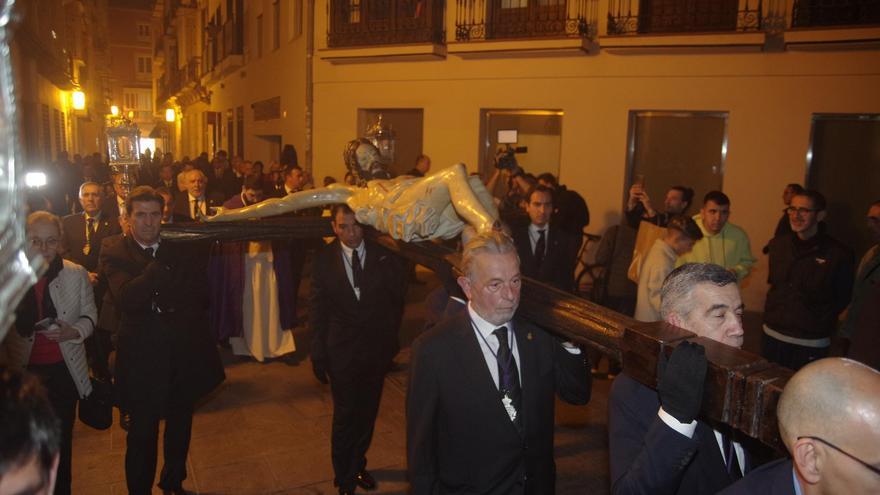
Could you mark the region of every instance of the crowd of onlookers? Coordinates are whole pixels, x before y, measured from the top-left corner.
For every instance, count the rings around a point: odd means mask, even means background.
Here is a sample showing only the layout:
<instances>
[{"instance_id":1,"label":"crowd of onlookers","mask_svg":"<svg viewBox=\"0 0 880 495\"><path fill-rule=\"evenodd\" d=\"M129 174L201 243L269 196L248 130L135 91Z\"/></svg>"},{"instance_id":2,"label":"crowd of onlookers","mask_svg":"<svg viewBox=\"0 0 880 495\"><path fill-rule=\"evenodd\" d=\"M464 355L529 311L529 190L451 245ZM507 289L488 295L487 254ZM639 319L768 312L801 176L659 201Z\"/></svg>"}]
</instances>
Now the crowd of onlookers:
<instances>
[{"instance_id":1,"label":"crowd of onlookers","mask_svg":"<svg viewBox=\"0 0 880 495\"><path fill-rule=\"evenodd\" d=\"M203 221L219 208L233 210L314 187L314 179L298 165L295 148L288 145L269 166L219 152L176 161L171 153L144 153L134 184L128 184L97 154L70 158L63 152L48 173L47 187L28 191L27 239L30 255L41 254L50 267L17 308L14 328L3 344L6 363L32 371L49 390L49 400L61 423L56 493L69 493L72 432L78 402L90 396L97 381L115 381L127 395L116 398L129 434L126 470L131 493L150 487L155 470L158 423L165 418L166 458L159 485L169 493L181 493L193 403L223 378L214 346L218 343L238 354L260 360L279 358L292 365L301 361L292 332L301 322L296 299L308 252L320 247L320 240L240 241L172 248L160 243L161 225ZM821 193L790 183L783 194L785 208L772 239L762 250L769 258L768 292L763 312L761 352L766 358L795 370L828 355L847 355L877 368L880 360L880 200L868 206L867 224L875 243L857 265L854 252L827 233L826 201ZM668 277L678 267L691 263L717 265L724 270L707 276L721 289L733 280L734 286L748 276L756 260L746 231L730 222L731 199L721 191L709 191L693 216L694 190L682 185L668 189L661 209L656 208L641 182L631 186L622 222L603 233L596 262L602 265L601 290L591 292L597 302L642 321L662 321L671 313L683 319L673 322L702 336L702 329L688 319L691 311L705 311L701 321L716 319L726 334L716 340L742 343L742 308L704 307L698 298L686 305L669 297ZM485 186L492 192L519 259L521 274L575 293L586 228L591 221L586 201L547 172L536 177L516 166L497 168ZM332 225L342 243L347 276L358 299L368 290L361 270L374 270L356 234L352 211L332 210ZM427 300L432 324L467 303L453 273L441 273L441 295ZM407 175L422 176L431 172L430 158L421 154ZM163 329L147 339L135 329L155 324ZM325 380L333 370L316 368L316 376ZM361 465L350 476L371 478ZM182 370L195 377L191 383L178 379ZM381 393L381 371L372 385ZM185 343L175 329L188 328ZM321 215L310 209L297 215Z\"/></svg>"}]
</instances>

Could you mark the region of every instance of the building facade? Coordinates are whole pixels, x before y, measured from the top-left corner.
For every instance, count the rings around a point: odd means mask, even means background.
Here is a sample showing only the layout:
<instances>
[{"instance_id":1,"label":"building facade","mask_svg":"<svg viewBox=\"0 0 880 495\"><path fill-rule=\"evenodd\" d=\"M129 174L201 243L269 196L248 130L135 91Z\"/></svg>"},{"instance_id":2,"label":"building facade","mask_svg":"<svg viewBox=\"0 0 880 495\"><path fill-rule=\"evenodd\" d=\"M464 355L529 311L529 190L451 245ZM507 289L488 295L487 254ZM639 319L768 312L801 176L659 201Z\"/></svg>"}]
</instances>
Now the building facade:
<instances>
[{"instance_id":1,"label":"building facade","mask_svg":"<svg viewBox=\"0 0 880 495\"><path fill-rule=\"evenodd\" d=\"M27 170L45 168L63 152L85 154L103 150L103 136L104 116L109 109L107 54L106 0L84 0L76 3L59 0L33 0L15 3L16 21L13 25L10 47L19 113L22 159Z\"/></svg>"},{"instance_id":2,"label":"building facade","mask_svg":"<svg viewBox=\"0 0 880 495\"><path fill-rule=\"evenodd\" d=\"M786 182L804 183L825 190L836 210L829 223L861 253L860 220L880 180L880 49L880 16L857 0L838 2L831 6L815 0L456 0L382 0L215 0L193 3L193 17L206 25L203 50L215 54L222 32L224 58L199 79L208 96L192 117L184 107L178 127L186 131L188 118L199 119L192 132L179 132L181 146L192 151L223 148L252 159L277 159L276 143L293 143L315 177L344 175L340 152L345 142L361 134L381 113L396 131L400 149L416 141L418 145L398 155L397 170L410 169L409 157L422 152L431 156L435 167L461 162L488 178L499 138L516 135L513 145L529 147L517 157L527 172L551 171L587 199L593 218L588 230L598 234L619 221L629 184L642 175L657 205L667 187L679 183L696 187L695 214L706 191L720 188L733 199L731 221L747 230L759 263L743 284L747 308L761 308L766 290L766 258L760 254L782 212L781 192ZM241 18L241 54L227 55L227 24Z\"/></svg>"}]
</instances>

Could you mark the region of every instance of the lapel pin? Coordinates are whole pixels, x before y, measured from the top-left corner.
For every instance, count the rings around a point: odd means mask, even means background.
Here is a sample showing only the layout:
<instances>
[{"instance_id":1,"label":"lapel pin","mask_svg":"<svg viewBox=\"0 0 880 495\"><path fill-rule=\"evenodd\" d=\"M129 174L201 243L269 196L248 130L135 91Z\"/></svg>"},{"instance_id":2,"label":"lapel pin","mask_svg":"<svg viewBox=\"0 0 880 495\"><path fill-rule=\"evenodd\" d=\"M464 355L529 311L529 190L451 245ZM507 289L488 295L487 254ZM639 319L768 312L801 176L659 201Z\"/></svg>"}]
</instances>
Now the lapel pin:
<instances>
[{"instance_id":1,"label":"lapel pin","mask_svg":"<svg viewBox=\"0 0 880 495\"><path fill-rule=\"evenodd\" d=\"M528 332L527 336L527 340L533 340L533 334L530 332Z\"/></svg>"}]
</instances>

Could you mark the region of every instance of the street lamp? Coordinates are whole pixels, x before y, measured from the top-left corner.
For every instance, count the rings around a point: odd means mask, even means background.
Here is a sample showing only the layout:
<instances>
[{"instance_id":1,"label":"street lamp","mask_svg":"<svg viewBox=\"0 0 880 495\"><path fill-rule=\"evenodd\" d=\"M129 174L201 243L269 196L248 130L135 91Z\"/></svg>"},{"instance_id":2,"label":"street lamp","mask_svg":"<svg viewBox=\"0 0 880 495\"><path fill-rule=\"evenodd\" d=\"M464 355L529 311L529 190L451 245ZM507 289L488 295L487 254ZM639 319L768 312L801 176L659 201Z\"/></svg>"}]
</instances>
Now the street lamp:
<instances>
[{"instance_id":1,"label":"street lamp","mask_svg":"<svg viewBox=\"0 0 880 495\"><path fill-rule=\"evenodd\" d=\"M86 105L85 96L84 92L80 90L72 91L72 106L74 110L84 110Z\"/></svg>"},{"instance_id":2,"label":"street lamp","mask_svg":"<svg viewBox=\"0 0 880 495\"><path fill-rule=\"evenodd\" d=\"M172 108L168 108L165 112L165 120L170 123L175 121L175 110Z\"/></svg>"},{"instance_id":3,"label":"street lamp","mask_svg":"<svg viewBox=\"0 0 880 495\"><path fill-rule=\"evenodd\" d=\"M110 110L111 110L111 114L113 117L117 117L119 114L119 107L116 105L111 105Z\"/></svg>"}]
</instances>

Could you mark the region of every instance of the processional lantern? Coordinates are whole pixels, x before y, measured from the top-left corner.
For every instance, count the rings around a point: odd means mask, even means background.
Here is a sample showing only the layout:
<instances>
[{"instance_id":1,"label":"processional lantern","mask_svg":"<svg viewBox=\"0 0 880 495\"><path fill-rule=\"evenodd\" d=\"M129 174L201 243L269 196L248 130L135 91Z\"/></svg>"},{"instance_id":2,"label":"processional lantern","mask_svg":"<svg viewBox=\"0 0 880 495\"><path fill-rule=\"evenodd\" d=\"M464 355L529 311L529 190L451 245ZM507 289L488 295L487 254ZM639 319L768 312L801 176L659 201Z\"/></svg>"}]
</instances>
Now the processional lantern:
<instances>
[{"instance_id":1,"label":"processional lantern","mask_svg":"<svg viewBox=\"0 0 880 495\"><path fill-rule=\"evenodd\" d=\"M15 319L15 309L30 286L37 281L37 276L47 266L41 256L29 260L26 251L25 227L27 211L25 204L25 179L24 168L18 153L19 138L13 75L10 55L9 36L14 0L0 0L0 281L0 342Z\"/></svg>"},{"instance_id":2,"label":"processional lantern","mask_svg":"<svg viewBox=\"0 0 880 495\"><path fill-rule=\"evenodd\" d=\"M394 163L396 138L394 130L387 123L383 121L383 116L379 113L378 120L374 123L366 128L365 136L379 151L381 159L386 166Z\"/></svg>"},{"instance_id":3,"label":"processional lantern","mask_svg":"<svg viewBox=\"0 0 880 495\"><path fill-rule=\"evenodd\" d=\"M140 131L137 125L133 123L127 118L111 117L108 121L106 132L108 151L109 165L114 175L119 175L121 179L119 183L125 192L126 197L135 183L140 165Z\"/></svg>"}]
</instances>

